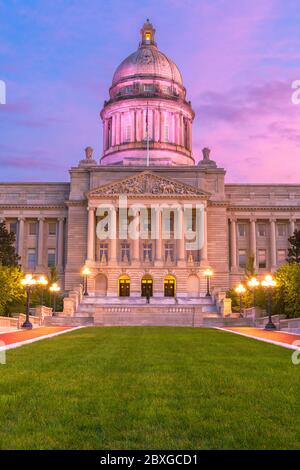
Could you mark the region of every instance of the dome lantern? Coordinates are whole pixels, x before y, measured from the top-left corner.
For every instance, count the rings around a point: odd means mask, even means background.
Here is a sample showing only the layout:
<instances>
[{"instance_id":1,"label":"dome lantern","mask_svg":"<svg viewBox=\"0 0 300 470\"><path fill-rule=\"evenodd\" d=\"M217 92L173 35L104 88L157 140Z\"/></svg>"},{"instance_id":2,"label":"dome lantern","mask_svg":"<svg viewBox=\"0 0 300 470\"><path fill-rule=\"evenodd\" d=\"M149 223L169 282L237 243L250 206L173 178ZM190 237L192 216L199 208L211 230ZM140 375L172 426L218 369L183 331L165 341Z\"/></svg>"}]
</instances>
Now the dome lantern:
<instances>
[{"instance_id":1,"label":"dome lantern","mask_svg":"<svg viewBox=\"0 0 300 470\"><path fill-rule=\"evenodd\" d=\"M147 19L142 28L140 32L141 32L141 38L140 47L143 46L156 46L155 39L155 30L149 19Z\"/></svg>"}]
</instances>

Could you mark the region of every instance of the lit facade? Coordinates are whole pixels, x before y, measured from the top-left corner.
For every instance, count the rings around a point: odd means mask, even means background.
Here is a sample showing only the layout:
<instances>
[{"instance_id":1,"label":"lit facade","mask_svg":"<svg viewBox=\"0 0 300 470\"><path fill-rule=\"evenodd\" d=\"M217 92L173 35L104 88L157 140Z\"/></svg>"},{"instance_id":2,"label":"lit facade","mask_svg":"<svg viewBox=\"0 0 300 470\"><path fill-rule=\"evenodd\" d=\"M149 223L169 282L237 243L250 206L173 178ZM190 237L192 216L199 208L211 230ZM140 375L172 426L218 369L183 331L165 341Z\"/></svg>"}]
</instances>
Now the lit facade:
<instances>
[{"instance_id":1,"label":"lit facade","mask_svg":"<svg viewBox=\"0 0 300 470\"><path fill-rule=\"evenodd\" d=\"M258 274L275 271L287 256L288 238L300 224L300 185L225 184L225 171L210 159L209 149L205 148L199 164L195 165L192 146L192 128L194 113L186 95L180 71L174 63L159 50L155 42L155 30L147 21L142 28L139 48L121 63L114 75L108 98L100 114L103 125L103 151L99 161L93 160L93 150L87 146L85 157L70 170L70 183L0 183L0 218L5 220L8 228L16 232L16 245L24 271L47 273L50 266L57 265L64 289L71 291L81 283L81 268L85 265L91 269L88 284L90 294L107 298L111 302L122 295L137 298L149 294L155 298L172 297L197 299L205 293L206 283L204 272L209 266L214 272L212 283L214 288L224 291L238 282L243 273L247 257L252 254ZM126 196L129 204L142 205L149 209L154 204L179 205L200 204L203 208L203 242L200 249L187 250L187 239L174 237L174 225L167 240L163 235L163 222L161 212L149 219L145 230L149 235L136 239L117 238L101 240L97 237L96 229L101 218L96 212L100 204L117 207L111 222L119 235L120 216L119 195ZM140 222L141 212L137 209L128 215L128 219ZM176 224L183 226L184 214L179 212ZM154 240L149 236L154 224L158 235Z\"/></svg>"}]
</instances>

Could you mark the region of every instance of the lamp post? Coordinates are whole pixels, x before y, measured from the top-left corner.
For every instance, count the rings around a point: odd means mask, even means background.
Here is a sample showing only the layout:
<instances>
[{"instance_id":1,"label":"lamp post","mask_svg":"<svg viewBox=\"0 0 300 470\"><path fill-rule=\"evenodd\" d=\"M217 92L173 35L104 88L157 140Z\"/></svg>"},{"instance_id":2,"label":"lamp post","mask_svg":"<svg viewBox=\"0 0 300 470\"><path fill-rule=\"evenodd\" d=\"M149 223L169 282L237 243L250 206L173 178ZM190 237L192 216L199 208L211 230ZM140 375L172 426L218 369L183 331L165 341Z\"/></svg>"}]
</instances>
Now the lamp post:
<instances>
[{"instance_id":1,"label":"lamp post","mask_svg":"<svg viewBox=\"0 0 300 470\"><path fill-rule=\"evenodd\" d=\"M43 305L44 295L44 287L48 285L48 281L46 277L43 275L41 275L37 281L37 284L41 286L42 290L41 299L41 305Z\"/></svg>"},{"instance_id":2,"label":"lamp post","mask_svg":"<svg viewBox=\"0 0 300 470\"><path fill-rule=\"evenodd\" d=\"M49 289L50 291L53 295L53 316L55 316L56 312L56 294L61 290L57 283L56 282L52 284Z\"/></svg>"},{"instance_id":3,"label":"lamp post","mask_svg":"<svg viewBox=\"0 0 300 470\"><path fill-rule=\"evenodd\" d=\"M266 331L267 330L272 330L277 329L275 325L272 321L272 288L276 287L277 284L275 279L274 279L272 275L266 275L264 280L261 283L264 288L266 288L267 292L268 300L268 322L265 326Z\"/></svg>"},{"instance_id":4,"label":"lamp post","mask_svg":"<svg viewBox=\"0 0 300 470\"><path fill-rule=\"evenodd\" d=\"M239 295L240 301L240 317L243 317L242 313L242 309L243 305L242 300L243 295L246 291L246 288L241 283L235 288L235 292Z\"/></svg>"},{"instance_id":5,"label":"lamp post","mask_svg":"<svg viewBox=\"0 0 300 470\"><path fill-rule=\"evenodd\" d=\"M259 287L260 283L256 278L257 277L252 277L248 282L247 284L250 289L252 290L253 294L253 306L255 309L256 305L256 288Z\"/></svg>"},{"instance_id":6,"label":"lamp post","mask_svg":"<svg viewBox=\"0 0 300 470\"><path fill-rule=\"evenodd\" d=\"M29 319L30 299L31 288L36 285L37 281L33 278L32 274L26 274L24 278L21 281L21 285L25 288L26 294L26 317L25 321L22 325L22 328L32 329L32 324Z\"/></svg>"},{"instance_id":7,"label":"lamp post","mask_svg":"<svg viewBox=\"0 0 300 470\"><path fill-rule=\"evenodd\" d=\"M89 276L91 272L89 268L86 266L84 266L82 270L82 274L84 283L83 282L84 291L83 295L86 296L88 296L88 289L87 282L88 276Z\"/></svg>"},{"instance_id":8,"label":"lamp post","mask_svg":"<svg viewBox=\"0 0 300 470\"><path fill-rule=\"evenodd\" d=\"M213 271L209 268L204 271L204 275L206 278L207 285L207 289L206 296L209 297L210 297L211 293L210 292L210 280L213 275Z\"/></svg>"}]
</instances>

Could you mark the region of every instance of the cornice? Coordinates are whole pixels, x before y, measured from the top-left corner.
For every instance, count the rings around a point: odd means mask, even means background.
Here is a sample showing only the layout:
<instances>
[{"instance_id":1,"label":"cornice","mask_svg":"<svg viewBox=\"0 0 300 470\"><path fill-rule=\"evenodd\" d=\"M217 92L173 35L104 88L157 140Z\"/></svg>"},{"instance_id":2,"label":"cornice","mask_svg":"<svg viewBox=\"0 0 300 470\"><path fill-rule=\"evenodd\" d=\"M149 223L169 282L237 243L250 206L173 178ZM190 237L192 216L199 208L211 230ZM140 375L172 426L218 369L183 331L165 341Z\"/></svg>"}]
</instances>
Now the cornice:
<instances>
[{"instance_id":1,"label":"cornice","mask_svg":"<svg viewBox=\"0 0 300 470\"><path fill-rule=\"evenodd\" d=\"M40 204L35 205L33 204L0 204L0 209L6 210L9 209L20 209L24 210L31 209L40 209L44 210L59 209L64 209L65 211L66 207L64 203L64 205L54 204L50 204L46 205Z\"/></svg>"}]
</instances>

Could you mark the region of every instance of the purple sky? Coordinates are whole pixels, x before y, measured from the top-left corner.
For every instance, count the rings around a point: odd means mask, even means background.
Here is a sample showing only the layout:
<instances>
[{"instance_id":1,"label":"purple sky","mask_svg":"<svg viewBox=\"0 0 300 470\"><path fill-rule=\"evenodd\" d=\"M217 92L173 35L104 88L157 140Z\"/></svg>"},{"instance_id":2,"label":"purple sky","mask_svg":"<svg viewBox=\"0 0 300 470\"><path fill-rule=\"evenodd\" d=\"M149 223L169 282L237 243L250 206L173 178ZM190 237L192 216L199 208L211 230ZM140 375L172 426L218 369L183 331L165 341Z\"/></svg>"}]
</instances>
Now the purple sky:
<instances>
[{"instance_id":1,"label":"purple sky","mask_svg":"<svg viewBox=\"0 0 300 470\"><path fill-rule=\"evenodd\" d=\"M102 145L102 125L98 114L107 96L113 73L118 64L138 46L140 28L146 18L150 18L157 30L156 37L159 48L173 59L181 70L186 88L196 114L193 131L194 157L198 160L204 145L212 149L212 158L227 169L227 182L300 183L300 105L291 104L292 82L300 79L300 15L299 0L133 0L25 0L0 0L0 79L7 83L7 105L0 105L0 181L67 181L69 168L83 157L85 147L90 144L95 150L95 157L100 157Z\"/></svg>"}]
</instances>

